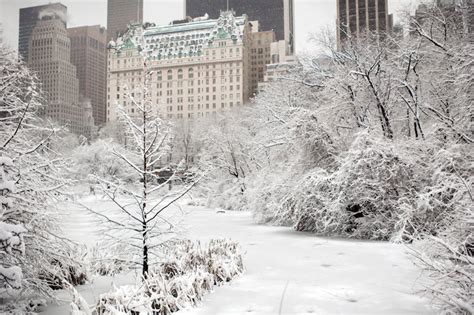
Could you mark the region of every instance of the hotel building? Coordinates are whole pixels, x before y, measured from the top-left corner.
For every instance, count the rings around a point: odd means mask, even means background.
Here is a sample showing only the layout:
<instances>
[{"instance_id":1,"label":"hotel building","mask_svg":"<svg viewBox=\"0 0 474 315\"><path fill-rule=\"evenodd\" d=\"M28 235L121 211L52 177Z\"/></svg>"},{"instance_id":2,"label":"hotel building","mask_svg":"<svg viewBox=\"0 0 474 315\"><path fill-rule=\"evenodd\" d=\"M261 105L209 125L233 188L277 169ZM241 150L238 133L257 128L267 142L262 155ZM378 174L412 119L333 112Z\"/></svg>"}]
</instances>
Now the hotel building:
<instances>
[{"instance_id":1,"label":"hotel building","mask_svg":"<svg viewBox=\"0 0 474 315\"><path fill-rule=\"evenodd\" d=\"M110 43L108 56L107 121L116 121L119 105L132 116L137 111L130 99L124 96L124 91L128 89L132 97L142 97L143 53L148 57L148 66L153 72L150 85L152 100L161 116L170 119L191 119L214 115L218 112L241 106L251 97L250 72L251 27L246 15L237 17L230 12L222 12L218 19L199 18L189 21L178 21L169 25L150 27L144 30L138 25L115 42ZM138 32L136 37L134 32Z\"/></svg>"}]
</instances>

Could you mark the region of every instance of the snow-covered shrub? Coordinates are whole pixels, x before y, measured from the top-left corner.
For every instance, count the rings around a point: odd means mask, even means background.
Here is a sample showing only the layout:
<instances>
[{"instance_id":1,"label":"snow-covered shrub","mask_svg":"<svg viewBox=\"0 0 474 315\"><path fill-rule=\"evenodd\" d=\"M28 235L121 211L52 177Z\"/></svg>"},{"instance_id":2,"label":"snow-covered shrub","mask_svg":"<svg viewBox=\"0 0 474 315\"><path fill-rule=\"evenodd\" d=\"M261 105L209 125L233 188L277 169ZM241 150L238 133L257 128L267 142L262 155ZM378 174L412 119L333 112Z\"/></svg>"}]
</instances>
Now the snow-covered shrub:
<instances>
[{"instance_id":1,"label":"snow-covered shrub","mask_svg":"<svg viewBox=\"0 0 474 315\"><path fill-rule=\"evenodd\" d=\"M337 157L331 171L318 167L304 173L284 172L273 177L282 177L266 187L260 184L251 197L250 207L255 211L255 215L260 222L270 221L285 225L290 224L300 231L311 231L319 234L344 236L365 239L378 239L398 241L411 241L427 235L435 235L449 226L453 220L451 213L455 213L466 207L468 193L467 189L472 166L469 161L472 155L466 147L458 146L443 148L436 142L388 141L376 134L364 132L358 135L350 149Z\"/></svg>"},{"instance_id":2,"label":"snow-covered shrub","mask_svg":"<svg viewBox=\"0 0 474 315\"><path fill-rule=\"evenodd\" d=\"M449 145L422 143L423 151L416 152L412 149L406 153L413 155L422 152L417 162L415 175L419 180L418 187L413 202L413 206L409 208L405 207L399 212L399 216L395 230L394 241L409 241L422 238L427 235L436 235L444 232L458 220L463 220L466 216L466 211L472 204L472 188L474 164L473 152L469 146L455 144Z\"/></svg>"},{"instance_id":3,"label":"snow-covered shrub","mask_svg":"<svg viewBox=\"0 0 474 315\"><path fill-rule=\"evenodd\" d=\"M88 278L88 272L85 265L87 252L84 246L73 244L69 244L68 247L58 249L58 254L63 258L59 260L54 258L51 259L50 266L42 271L40 276L42 280L46 282L51 289L55 290L64 289L66 284L76 286L85 284Z\"/></svg>"},{"instance_id":4,"label":"snow-covered shrub","mask_svg":"<svg viewBox=\"0 0 474 315\"><path fill-rule=\"evenodd\" d=\"M396 223L396 214L399 210L399 203L404 200L404 196L410 195L409 199L413 201L412 177L412 166L409 160L404 159L404 154L392 143L387 143L377 136L369 133L361 133L347 152L336 157L333 162L323 164L325 168L319 167L319 162L310 162L308 165L315 165L312 170L289 174L284 172L284 181L290 181L284 185L280 184L262 192L268 197L264 201L271 204L274 209L265 215L269 220L282 224L292 224L298 231L310 231L322 234L342 235L359 238L376 239L387 239L391 237ZM304 151L305 161L313 160L314 153ZM318 140L313 146L327 148L327 144L322 146ZM333 155L325 153L329 159L333 159ZM258 208L254 210L258 213L263 209ZM322 158L315 158L320 162Z\"/></svg>"},{"instance_id":5,"label":"snow-covered shrub","mask_svg":"<svg viewBox=\"0 0 474 315\"><path fill-rule=\"evenodd\" d=\"M107 246L109 245L104 243L100 243L90 249L88 253L89 269L92 274L98 274L103 276L108 275L112 276L120 273L127 270L131 269L133 265L132 261L129 256L127 260L127 254L130 254L126 251L126 247L122 244L112 245L114 246Z\"/></svg>"},{"instance_id":6,"label":"snow-covered shrub","mask_svg":"<svg viewBox=\"0 0 474 315\"><path fill-rule=\"evenodd\" d=\"M212 189L207 189L207 199L206 206L212 208L221 208L227 210L244 210L245 206L244 193L239 179L225 176L218 184L212 186Z\"/></svg>"},{"instance_id":7,"label":"snow-covered shrub","mask_svg":"<svg viewBox=\"0 0 474 315\"><path fill-rule=\"evenodd\" d=\"M112 314L170 314L188 306L196 305L206 293L210 292L214 286L228 282L243 272L243 263L239 245L235 242L223 240L211 240L208 245L203 245L189 241L182 241L172 245L165 253L166 260L152 269L148 278L141 285L133 286L124 286L102 295L96 307L97 313L101 315Z\"/></svg>"},{"instance_id":8,"label":"snow-covered shrub","mask_svg":"<svg viewBox=\"0 0 474 315\"><path fill-rule=\"evenodd\" d=\"M332 170L337 166L336 159L338 150L336 142L328 132L326 128L319 124L315 116L310 112L304 109L299 109L298 111L292 110L293 118L285 128L291 130L292 134L287 136L293 141L286 143L276 152L269 150L266 154L270 156L268 165L258 172L255 177L247 183L248 188L245 194L246 206L253 211L255 220L260 223L273 222L284 225L293 225L294 221L293 212L297 210L294 205L298 198L295 194L306 188L301 187L304 183ZM314 170L316 174L309 174L309 170ZM316 189L313 187L307 187L311 191Z\"/></svg>"},{"instance_id":9,"label":"snow-covered shrub","mask_svg":"<svg viewBox=\"0 0 474 315\"><path fill-rule=\"evenodd\" d=\"M415 173L417 169L416 159L410 156L403 145L399 145L389 140L367 133L362 133L356 139L347 153L343 154L339 161L339 167L331 176L333 191L332 200L327 200L329 208L338 207L339 215L336 219L341 225L340 233L349 235L356 238L369 239L390 239L394 232L394 228L398 219L397 214L405 208L412 208L417 186ZM416 149L411 153L416 154Z\"/></svg>"},{"instance_id":10,"label":"snow-covered shrub","mask_svg":"<svg viewBox=\"0 0 474 315\"><path fill-rule=\"evenodd\" d=\"M415 220L411 219L410 224L422 240L416 241L414 255L420 265L432 279L432 284L425 290L432 296L444 313L451 314L474 314L474 212L473 208L474 200L472 189L472 185L474 181L473 152L469 147L457 144L446 147L434 152L431 157L427 159L429 166L429 184L423 188L417 199L417 207L414 213ZM426 226L430 226L432 233L428 234ZM416 226L411 222L417 222Z\"/></svg>"},{"instance_id":11,"label":"snow-covered shrub","mask_svg":"<svg viewBox=\"0 0 474 315\"><path fill-rule=\"evenodd\" d=\"M128 182L138 181L138 177L133 175L135 174L127 171L127 163L117 158L112 152L115 151L123 153L124 151L121 145L110 140L99 139L91 144L85 144L77 147L71 154L71 159L74 165L72 172L78 179L85 180L89 179L88 176L92 175L113 181L116 177Z\"/></svg>"},{"instance_id":12,"label":"snow-covered shrub","mask_svg":"<svg viewBox=\"0 0 474 315\"><path fill-rule=\"evenodd\" d=\"M426 289L445 314L474 314L474 238L473 234L474 228L474 212L467 209L464 213L465 217L461 217L448 229L437 236L427 236L426 240L418 242L414 254L419 265L421 266L431 279L431 283Z\"/></svg>"}]
</instances>

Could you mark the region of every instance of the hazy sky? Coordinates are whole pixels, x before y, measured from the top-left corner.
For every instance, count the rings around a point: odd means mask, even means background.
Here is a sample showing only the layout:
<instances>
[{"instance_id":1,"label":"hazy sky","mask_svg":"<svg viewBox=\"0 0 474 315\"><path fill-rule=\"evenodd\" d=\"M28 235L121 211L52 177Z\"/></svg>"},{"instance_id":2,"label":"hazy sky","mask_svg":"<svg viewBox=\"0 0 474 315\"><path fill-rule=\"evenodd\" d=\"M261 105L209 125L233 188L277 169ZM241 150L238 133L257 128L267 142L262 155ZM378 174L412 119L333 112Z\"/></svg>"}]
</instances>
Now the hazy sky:
<instances>
[{"instance_id":1,"label":"hazy sky","mask_svg":"<svg viewBox=\"0 0 474 315\"><path fill-rule=\"evenodd\" d=\"M68 27L100 24L106 27L107 9L107 0L0 0L0 22L3 26L5 40L12 48L17 49L18 43L18 30L19 8L46 4L50 2L60 2L64 4L68 7ZM295 4L295 33L297 53L305 50L309 50L313 48L313 44L308 41L309 34L313 33L317 33L324 28L328 28L335 32L336 6L336 0L294 0ZM144 17L145 21L153 22L159 24L167 24L173 20L183 18L183 0L144 0ZM419 0L388 0L389 4L389 12L395 14L395 19L397 19L397 14L403 8L407 6L413 7Z\"/></svg>"}]
</instances>

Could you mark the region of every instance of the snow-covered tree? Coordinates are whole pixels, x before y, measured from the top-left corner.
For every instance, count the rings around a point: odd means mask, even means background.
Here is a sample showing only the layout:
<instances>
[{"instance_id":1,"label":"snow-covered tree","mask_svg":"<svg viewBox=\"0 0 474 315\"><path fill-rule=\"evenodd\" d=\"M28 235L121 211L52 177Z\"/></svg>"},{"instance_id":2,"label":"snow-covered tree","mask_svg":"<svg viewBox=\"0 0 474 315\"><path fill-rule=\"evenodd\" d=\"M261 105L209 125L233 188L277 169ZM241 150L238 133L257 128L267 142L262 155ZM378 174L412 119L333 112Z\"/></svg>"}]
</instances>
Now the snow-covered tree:
<instances>
[{"instance_id":1,"label":"snow-covered tree","mask_svg":"<svg viewBox=\"0 0 474 315\"><path fill-rule=\"evenodd\" d=\"M71 276L70 271L76 269L78 265L69 252L73 245L62 237L52 210L54 201L61 195L61 190L67 183L62 176L66 161L53 149L56 138L57 130L46 120L40 118L44 104L39 82L36 77L23 63L19 61L13 52L1 47L0 52L0 144L1 174L0 179L1 217L1 258L3 274L11 279L1 283L2 288L22 288L11 295L2 295L3 301L0 310L8 309L22 306L21 299L39 295L51 296L50 288L57 280Z\"/></svg>"},{"instance_id":2,"label":"snow-covered tree","mask_svg":"<svg viewBox=\"0 0 474 315\"><path fill-rule=\"evenodd\" d=\"M24 254L25 249L24 238L24 234L28 231L19 223L11 223L5 222L3 217L5 213L14 211L13 200L10 195L15 192L15 183L8 178L8 169L13 166L12 160L3 155L0 159L0 207L0 255L1 259L0 272L0 292L3 293L9 289L20 290L22 283L22 272L19 261Z\"/></svg>"},{"instance_id":3,"label":"snow-covered tree","mask_svg":"<svg viewBox=\"0 0 474 315\"><path fill-rule=\"evenodd\" d=\"M147 278L152 264L160 254L160 248L173 239L176 233L176 221L166 215L165 210L169 209L195 185L196 181L184 182L175 189L169 190L170 183L181 180L176 171L167 178L162 178L160 170L165 167L170 150L170 143L172 135L169 123L161 119L159 115L157 105L153 103L150 93L150 86L153 73L146 52L139 47L145 47L141 26L129 30L123 41L132 41L142 57L141 84L134 88L124 87L126 98L131 102L134 109L134 114L121 107L119 112L120 122L124 127L126 138L125 151L113 150L111 153L126 166L127 172L135 173L137 181L127 186L122 178L117 178L113 181L105 178L95 177L107 197L114 203L116 211L109 212L89 209L103 220L108 240L114 245L126 245L129 249L121 259L131 261L140 267L143 280ZM120 43L116 43L116 50L120 52Z\"/></svg>"}]
</instances>

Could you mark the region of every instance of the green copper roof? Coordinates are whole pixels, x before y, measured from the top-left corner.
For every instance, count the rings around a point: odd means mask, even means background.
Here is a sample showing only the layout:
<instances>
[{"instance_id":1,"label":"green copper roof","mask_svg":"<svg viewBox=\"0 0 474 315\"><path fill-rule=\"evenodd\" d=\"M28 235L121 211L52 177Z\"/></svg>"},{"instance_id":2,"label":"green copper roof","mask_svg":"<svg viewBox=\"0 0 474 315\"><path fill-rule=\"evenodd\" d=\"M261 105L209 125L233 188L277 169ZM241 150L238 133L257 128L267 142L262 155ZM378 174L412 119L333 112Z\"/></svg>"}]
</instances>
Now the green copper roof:
<instances>
[{"instance_id":1,"label":"green copper roof","mask_svg":"<svg viewBox=\"0 0 474 315\"><path fill-rule=\"evenodd\" d=\"M209 20L192 21L187 23L161 26L154 26L143 30L142 26L138 24L130 25L129 30L120 38L114 44L117 50L137 48L144 48L150 58L159 59L171 59L192 56L200 56L206 47L213 47L214 40L221 40L230 39L236 42L242 39L245 25L247 21L247 16L235 17L231 11L221 12L219 19ZM137 42L141 39L141 32L143 32L144 38L139 46Z\"/></svg>"}]
</instances>

